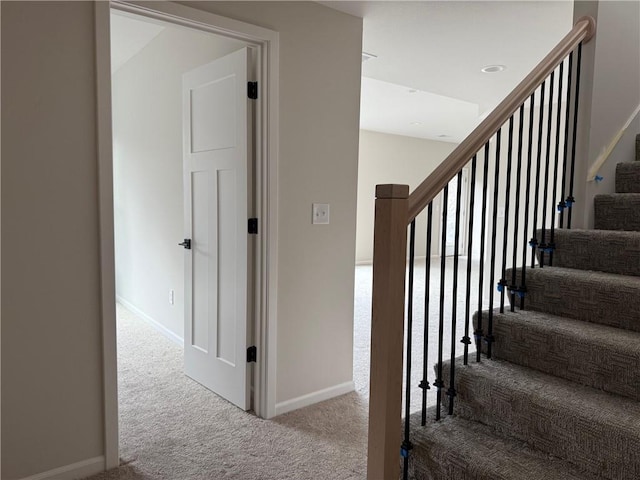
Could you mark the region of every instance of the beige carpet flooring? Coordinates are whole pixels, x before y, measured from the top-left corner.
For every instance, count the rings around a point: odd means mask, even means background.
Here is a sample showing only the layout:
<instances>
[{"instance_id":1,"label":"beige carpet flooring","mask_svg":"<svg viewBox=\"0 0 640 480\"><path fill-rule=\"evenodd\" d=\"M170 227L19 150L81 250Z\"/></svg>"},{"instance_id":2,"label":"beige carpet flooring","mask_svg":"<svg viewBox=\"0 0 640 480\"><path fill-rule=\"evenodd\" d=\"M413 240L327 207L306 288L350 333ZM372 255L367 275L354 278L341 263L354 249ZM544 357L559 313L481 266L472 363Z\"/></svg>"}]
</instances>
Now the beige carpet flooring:
<instances>
[{"instance_id":1,"label":"beige carpet flooring","mask_svg":"<svg viewBox=\"0 0 640 480\"><path fill-rule=\"evenodd\" d=\"M101 475L95 476L91 480L121 479L125 480L152 479L156 480L237 479L363 479L365 470L367 417L365 400L355 393L267 421L243 412L182 374L182 350L124 309L119 308L118 324L121 454L123 466Z\"/></svg>"},{"instance_id":2,"label":"beige carpet flooring","mask_svg":"<svg viewBox=\"0 0 640 480\"><path fill-rule=\"evenodd\" d=\"M182 349L168 340L147 324L123 308L118 308L118 353L121 467L96 476L90 480L205 480L250 479L263 480L308 479L353 480L366 478L366 455L371 294L371 266L356 267L356 291L354 347L354 374L355 392L269 420L262 420L250 413L243 412L183 375ZM415 386L422 375L422 344L419 340L415 345L413 380ZM423 295L417 295L415 332L423 330ZM424 291L424 263L419 263L416 272L416 291ZM433 296L438 291L439 269L434 268L431 273ZM437 352L429 352L429 382L433 383L433 368ZM413 412L420 408L420 396L417 388L412 403ZM432 317L437 314L437 301L435 296L430 309ZM445 355L448 355L449 333L445 332ZM433 319L429 329L433 339L436 334ZM459 339L462 335L464 324L460 324L456 335ZM434 395L430 393L430 404L434 404Z\"/></svg>"}]
</instances>

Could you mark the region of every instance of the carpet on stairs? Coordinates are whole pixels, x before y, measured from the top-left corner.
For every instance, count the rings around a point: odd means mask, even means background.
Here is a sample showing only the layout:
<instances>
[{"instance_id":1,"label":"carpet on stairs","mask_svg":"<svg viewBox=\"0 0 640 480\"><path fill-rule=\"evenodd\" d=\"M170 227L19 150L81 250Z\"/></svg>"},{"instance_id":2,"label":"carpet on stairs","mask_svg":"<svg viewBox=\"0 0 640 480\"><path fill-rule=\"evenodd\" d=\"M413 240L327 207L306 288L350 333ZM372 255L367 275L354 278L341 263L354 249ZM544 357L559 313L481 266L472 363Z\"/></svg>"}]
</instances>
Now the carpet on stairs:
<instances>
[{"instance_id":1,"label":"carpet on stairs","mask_svg":"<svg viewBox=\"0 0 640 480\"><path fill-rule=\"evenodd\" d=\"M553 267L546 253L544 267L526 268L525 310L519 310L519 302L511 313L508 302L503 313L491 311L494 331L493 358L463 365L461 359L455 360L455 380L454 415L446 416L451 373L451 362L443 362L443 420L434 422L434 411L429 411L427 426L421 427L419 414L412 416L413 442L409 478L434 480L499 479L574 479L636 480L640 478L640 314L640 161L619 164L616 171L616 192L595 196L595 230L554 229ZM488 310L474 315L474 327L478 328L479 315L486 334ZM550 242L550 231L536 233L543 242ZM636 144L636 160L640 160L640 134ZM524 272L519 268L515 272L518 285Z\"/></svg>"},{"instance_id":2,"label":"carpet on stairs","mask_svg":"<svg viewBox=\"0 0 640 480\"><path fill-rule=\"evenodd\" d=\"M416 434L413 455L416 461L410 463L409 477L416 480L436 480L444 478L462 480L592 480L569 463L531 448L524 442L506 439L492 431L490 427L477 422L470 421L458 416L446 416L440 421L435 422L435 406L428 410L426 427L421 427L419 414L413 415L411 420L413 430Z\"/></svg>"}]
</instances>

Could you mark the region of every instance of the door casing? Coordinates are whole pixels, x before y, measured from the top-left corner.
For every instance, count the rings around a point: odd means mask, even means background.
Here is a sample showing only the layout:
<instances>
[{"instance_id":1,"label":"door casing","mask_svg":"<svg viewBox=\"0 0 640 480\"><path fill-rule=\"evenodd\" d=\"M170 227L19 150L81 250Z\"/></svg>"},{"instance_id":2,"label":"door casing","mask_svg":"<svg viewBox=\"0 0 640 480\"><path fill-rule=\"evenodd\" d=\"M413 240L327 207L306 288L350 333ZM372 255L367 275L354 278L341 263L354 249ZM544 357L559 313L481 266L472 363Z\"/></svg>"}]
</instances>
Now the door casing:
<instances>
[{"instance_id":1,"label":"door casing","mask_svg":"<svg viewBox=\"0 0 640 480\"><path fill-rule=\"evenodd\" d=\"M276 391L277 271L277 213L278 109L279 35L274 31L170 2L141 2L113 0L109 2L95 2L97 123L101 296L105 451L105 470L119 466L115 282L114 231L113 206L113 183L110 46L110 19L111 9L229 37L243 41L254 50L257 57L257 77L259 84L259 97L256 103L255 149L256 167L255 201L259 220L259 231L255 256L255 342L257 349L257 363L254 372L254 385L255 413L262 418L275 417Z\"/></svg>"}]
</instances>

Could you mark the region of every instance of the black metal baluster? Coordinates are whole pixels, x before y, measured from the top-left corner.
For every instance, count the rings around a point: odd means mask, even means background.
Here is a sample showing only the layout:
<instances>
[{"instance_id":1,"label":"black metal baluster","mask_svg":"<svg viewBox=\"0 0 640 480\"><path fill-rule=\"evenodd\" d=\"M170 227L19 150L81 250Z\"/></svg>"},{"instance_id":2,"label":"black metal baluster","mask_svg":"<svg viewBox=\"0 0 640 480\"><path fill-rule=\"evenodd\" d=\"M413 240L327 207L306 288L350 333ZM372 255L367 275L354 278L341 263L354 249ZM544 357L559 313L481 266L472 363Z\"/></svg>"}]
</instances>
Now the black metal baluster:
<instances>
[{"instance_id":1,"label":"black metal baluster","mask_svg":"<svg viewBox=\"0 0 640 480\"><path fill-rule=\"evenodd\" d=\"M404 460L403 479L408 480L408 468L409 454L413 446L410 440L410 407L411 385L412 336L413 318L414 265L415 263L415 218L410 225L409 254L408 296L407 317L407 336L406 359L405 402L405 414L404 437L401 447L401 454Z\"/></svg>"},{"instance_id":2,"label":"black metal baluster","mask_svg":"<svg viewBox=\"0 0 640 480\"><path fill-rule=\"evenodd\" d=\"M512 269L512 274L510 290L510 311L515 312L515 306L516 294L520 294L520 286L516 285L516 271L517 263L518 241L519 216L522 161L523 135L524 109L524 103L520 107L519 112L518 143L516 177L515 201L514 212L514 229L513 246Z\"/></svg>"},{"instance_id":3,"label":"black metal baluster","mask_svg":"<svg viewBox=\"0 0 640 480\"><path fill-rule=\"evenodd\" d=\"M489 304L487 333L484 338L487 343L487 357L492 359L492 344L494 340L493 333L493 310L494 290L493 286L495 281L495 268L497 223L498 205L499 175L500 166L501 132L501 127L496 134L495 175L494 174L492 225L491 258L490 275Z\"/></svg>"},{"instance_id":4,"label":"black metal baluster","mask_svg":"<svg viewBox=\"0 0 640 480\"><path fill-rule=\"evenodd\" d=\"M564 149L563 147L563 164L561 190L560 202L558 204L557 208L560 214L559 223L559 227L563 229L564 223L564 211L566 207L565 195L567 179L566 180L567 171L569 136L569 131L571 95L572 82L573 64L573 52L569 53L568 68L568 75L567 92L565 118Z\"/></svg>"},{"instance_id":5,"label":"black metal baluster","mask_svg":"<svg viewBox=\"0 0 640 480\"><path fill-rule=\"evenodd\" d=\"M478 316L476 329L474 331L474 336L476 344L476 362L480 362L481 358L483 330L483 296L484 266L486 226L487 197L488 183L489 151L490 144L488 141L484 147L483 185L482 202L482 219L480 241L479 270L479 282L478 291L479 295L478 306Z\"/></svg>"},{"instance_id":6,"label":"black metal baluster","mask_svg":"<svg viewBox=\"0 0 640 480\"><path fill-rule=\"evenodd\" d=\"M424 341L423 348L423 377L419 385L422 391L421 425L426 426L427 392L430 388L428 380L428 353L429 335L430 279L431 254L432 244L432 234L433 202L429 202L427 209L427 231L426 248L425 271L425 295L424 318L424 326L423 337Z\"/></svg>"},{"instance_id":7,"label":"black metal baluster","mask_svg":"<svg viewBox=\"0 0 640 480\"><path fill-rule=\"evenodd\" d=\"M576 68L576 81L574 105L574 118L573 127L572 150L572 155L570 181L569 195L566 201L568 210L567 228L571 230L572 212L572 208L575 203L575 199L573 195L574 187L575 166L576 150L577 128L578 117L579 95L582 48L582 41L578 46L578 52Z\"/></svg>"},{"instance_id":8,"label":"black metal baluster","mask_svg":"<svg viewBox=\"0 0 640 480\"><path fill-rule=\"evenodd\" d=\"M529 127L528 142L528 148L526 182L525 210L522 257L522 269L520 300L520 310L524 309L526 289L527 247L528 228L530 201L532 158L533 129L534 115L535 92L530 97Z\"/></svg>"},{"instance_id":9,"label":"black metal baluster","mask_svg":"<svg viewBox=\"0 0 640 480\"><path fill-rule=\"evenodd\" d=\"M535 268L535 262L536 252L539 243L537 237L537 226L539 207L539 192L541 168L542 140L543 127L544 123L544 111L545 89L546 79L541 85L541 91L538 128L537 149L537 163L535 185L534 215L533 222L532 238L529 244L532 248L531 261L531 268Z\"/></svg>"},{"instance_id":10,"label":"black metal baluster","mask_svg":"<svg viewBox=\"0 0 640 480\"><path fill-rule=\"evenodd\" d=\"M545 259L545 253L549 251L549 246L546 234L546 225L548 205L548 195L549 173L550 164L551 144L552 121L553 105L554 79L555 72L554 70L550 76L550 82L547 121L547 134L546 141L545 164L545 172L543 194L542 227L542 235L540 249L540 267L543 268Z\"/></svg>"},{"instance_id":11,"label":"black metal baluster","mask_svg":"<svg viewBox=\"0 0 640 480\"><path fill-rule=\"evenodd\" d=\"M442 200L441 249L440 291L438 350L437 377L433 384L437 389L436 421L441 418L441 410L442 390L444 383L442 378L443 364L443 338L444 316L445 290L446 251L446 240L447 234L446 230L447 214L448 190L448 185L443 189Z\"/></svg>"},{"instance_id":12,"label":"black metal baluster","mask_svg":"<svg viewBox=\"0 0 640 480\"><path fill-rule=\"evenodd\" d=\"M471 319L471 303L470 301L471 287L472 253L473 238L474 216L475 192L476 172L477 154L473 156L471 166L471 177L469 190L470 194L468 217L469 217L468 230L467 261L466 292L465 329L465 333L461 340L464 345L464 365L468 365L468 349L471 342L469 335L469 327ZM479 294L481 298L481 292Z\"/></svg>"},{"instance_id":13,"label":"black metal baluster","mask_svg":"<svg viewBox=\"0 0 640 480\"><path fill-rule=\"evenodd\" d=\"M553 184L552 204L552 208L555 209L557 198L559 165L560 145L560 133L562 114L562 100L563 88L564 62L561 62L559 69L558 93L557 102L556 134L555 149L555 160L552 186ZM555 246L555 219L553 215L552 218L550 228L550 239L548 243L549 253L549 265L553 266L553 257Z\"/></svg>"},{"instance_id":14,"label":"black metal baluster","mask_svg":"<svg viewBox=\"0 0 640 480\"><path fill-rule=\"evenodd\" d=\"M510 196L512 162L513 144L513 126L514 120L512 115L509 120L508 137L507 172L506 173L505 205L503 243L502 262L501 278L498 284L498 290L500 293L500 313L504 313L504 308L505 294L508 289L508 283L506 280L506 272L507 254L508 242L509 220Z\"/></svg>"},{"instance_id":15,"label":"black metal baluster","mask_svg":"<svg viewBox=\"0 0 640 480\"><path fill-rule=\"evenodd\" d=\"M452 315L451 338L450 367L450 384L447 393L449 400L449 405L448 414L453 415L454 399L456 395L455 384L455 369L456 347L457 308L457 293L459 269L459 246L460 226L461 204L462 170L457 175L456 208L455 218L454 251L453 279L452 302Z\"/></svg>"}]
</instances>

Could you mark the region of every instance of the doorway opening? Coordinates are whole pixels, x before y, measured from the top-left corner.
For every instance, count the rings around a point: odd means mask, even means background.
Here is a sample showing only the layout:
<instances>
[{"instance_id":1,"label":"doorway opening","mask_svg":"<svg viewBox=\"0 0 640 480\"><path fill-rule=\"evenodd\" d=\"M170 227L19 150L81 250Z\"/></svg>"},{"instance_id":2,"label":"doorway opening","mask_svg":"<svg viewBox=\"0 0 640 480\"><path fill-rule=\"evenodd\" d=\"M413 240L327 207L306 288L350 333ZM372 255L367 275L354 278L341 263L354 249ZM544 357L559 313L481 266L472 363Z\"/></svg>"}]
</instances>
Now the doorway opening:
<instances>
[{"instance_id":1,"label":"doorway opening","mask_svg":"<svg viewBox=\"0 0 640 480\"><path fill-rule=\"evenodd\" d=\"M267 333L276 329L275 276L272 257L277 248L275 197L277 122L278 39L276 32L172 3L143 6L117 2L96 4L96 38L98 82L101 259L102 269L106 468L119 465L116 324L116 298L123 323L136 322L182 353L182 345L207 353L224 366L244 373L234 387L238 398L218 385L207 385L200 373L186 370L198 382L244 410L252 409L260 417L269 418L275 415L275 336ZM206 172L196 164L204 154L211 157L203 163L219 162ZM216 382L232 383L229 372L214 371ZM255 235L248 231L248 218L257 218L261 229ZM116 43L123 36L127 51L122 56ZM210 261L203 269L199 255ZM235 144L240 154L229 156ZM253 95L257 83L260 95Z\"/></svg>"},{"instance_id":2,"label":"doorway opening","mask_svg":"<svg viewBox=\"0 0 640 480\"><path fill-rule=\"evenodd\" d=\"M253 300L254 280L252 276L255 241L246 229L247 219L255 217L254 191L253 100L247 93L247 82L255 82L255 53L242 41L126 13L111 12L112 93L115 259L118 335L137 334L132 322L144 321L183 349L184 374L245 411L252 409L252 364L245 353L253 344ZM154 397L153 392L137 392L124 386L120 391L121 405L132 405L132 398L122 399L122 395L134 395L139 403ZM121 355L137 355L137 350L124 347L118 351L119 361L129 366L134 361Z\"/></svg>"}]
</instances>

